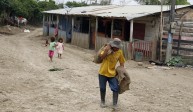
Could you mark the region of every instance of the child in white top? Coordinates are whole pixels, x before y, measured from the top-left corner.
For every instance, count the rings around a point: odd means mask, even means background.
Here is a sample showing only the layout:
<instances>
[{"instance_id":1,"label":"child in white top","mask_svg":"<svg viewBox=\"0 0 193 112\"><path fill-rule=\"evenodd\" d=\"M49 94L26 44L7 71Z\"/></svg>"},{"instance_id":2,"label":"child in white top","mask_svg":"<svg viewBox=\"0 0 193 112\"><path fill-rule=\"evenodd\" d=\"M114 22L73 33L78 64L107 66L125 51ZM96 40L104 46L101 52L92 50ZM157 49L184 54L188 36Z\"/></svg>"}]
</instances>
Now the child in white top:
<instances>
[{"instance_id":1,"label":"child in white top","mask_svg":"<svg viewBox=\"0 0 193 112\"><path fill-rule=\"evenodd\" d=\"M61 38L58 39L58 40L56 49L58 54L58 58L60 58L60 60L64 49L63 39Z\"/></svg>"}]
</instances>

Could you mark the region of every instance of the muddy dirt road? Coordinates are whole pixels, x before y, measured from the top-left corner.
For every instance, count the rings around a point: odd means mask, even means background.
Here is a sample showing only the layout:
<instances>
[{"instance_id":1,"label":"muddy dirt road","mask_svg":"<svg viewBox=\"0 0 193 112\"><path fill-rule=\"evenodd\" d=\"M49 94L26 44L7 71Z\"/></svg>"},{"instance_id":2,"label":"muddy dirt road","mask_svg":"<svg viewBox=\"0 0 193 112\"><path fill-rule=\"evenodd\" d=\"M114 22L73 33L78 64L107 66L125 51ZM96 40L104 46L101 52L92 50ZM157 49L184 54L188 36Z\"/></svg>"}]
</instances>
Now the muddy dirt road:
<instances>
[{"instance_id":1,"label":"muddy dirt road","mask_svg":"<svg viewBox=\"0 0 193 112\"><path fill-rule=\"evenodd\" d=\"M108 87L106 99L108 107L106 108L100 108L99 104L100 102L98 79L97 73L100 66L95 64L91 61L92 57L93 51L79 48L69 44L65 44L64 54L62 59L58 59L56 55L55 56L52 63L49 62L48 54L48 48L43 46L43 42L42 29L38 28L29 33L21 33L14 35L0 35L0 46L1 44L0 53L0 112L111 112L112 98L112 93ZM193 68L178 68L168 69L161 67L156 67L148 69L148 67L154 65L144 64L140 67L135 61L126 61L126 68L132 80L130 90L120 95L118 105L119 103L119 112L186 112L193 111ZM55 67L63 69L62 71L57 71L51 72L47 70Z\"/></svg>"}]
</instances>

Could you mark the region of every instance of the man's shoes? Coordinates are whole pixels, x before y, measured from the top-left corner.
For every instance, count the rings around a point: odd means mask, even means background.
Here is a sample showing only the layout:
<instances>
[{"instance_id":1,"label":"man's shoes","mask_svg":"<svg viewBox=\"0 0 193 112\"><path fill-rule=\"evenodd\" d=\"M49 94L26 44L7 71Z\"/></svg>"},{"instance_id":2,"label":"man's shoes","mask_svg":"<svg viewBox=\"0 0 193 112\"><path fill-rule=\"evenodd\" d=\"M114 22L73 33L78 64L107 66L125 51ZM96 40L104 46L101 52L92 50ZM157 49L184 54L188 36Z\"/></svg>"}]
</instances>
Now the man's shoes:
<instances>
[{"instance_id":1,"label":"man's shoes","mask_svg":"<svg viewBox=\"0 0 193 112\"><path fill-rule=\"evenodd\" d=\"M105 108L106 107L105 102L101 102L100 105L101 108Z\"/></svg>"},{"instance_id":2,"label":"man's shoes","mask_svg":"<svg viewBox=\"0 0 193 112\"><path fill-rule=\"evenodd\" d=\"M100 103L101 108L105 108L106 107L105 103L105 99L106 91L100 91L101 99L101 105Z\"/></svg>"},{"instance_id":3,"label":"man's shoes","mask_svg":"<svg viewBox=\"0 0 193 112\"><path fill-rule=\"evenodd\" d=\"M113 92L113 109L116 110L118 109L117 105L118 99L118 92Z\"/></svg>"},{"instance_id":4,"label":"man's shoes","mask_svg":"<svg viewBox=\"0 0 193 112\"><path fill-rule=\"evenodd\" d=\"M114 110L118 110L118 106L117 105L113 105L112 109Z\"/></svg>"}]
</instances>

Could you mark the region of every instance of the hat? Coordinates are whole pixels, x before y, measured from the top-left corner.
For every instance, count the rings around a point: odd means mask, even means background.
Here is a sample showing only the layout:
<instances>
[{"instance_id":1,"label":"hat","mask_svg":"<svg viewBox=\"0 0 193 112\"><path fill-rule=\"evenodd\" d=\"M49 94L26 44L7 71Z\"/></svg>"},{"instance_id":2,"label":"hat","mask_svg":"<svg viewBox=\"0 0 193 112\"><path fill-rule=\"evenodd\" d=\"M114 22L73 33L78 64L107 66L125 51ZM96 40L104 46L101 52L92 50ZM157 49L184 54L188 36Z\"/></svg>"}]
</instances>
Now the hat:
<instances>
[{"instance_id":1,"label":"hat","mask_svg":"<svg viewBox=\"0 0 193 112\"><path fill-rule=\"evenodd\" d=\"M120 39L118 38L114 38L113 40L108 43L112 46L110 47L115 47L120 49L120 48L124 47L123 46Z\"/></svg>"}]
</instances>

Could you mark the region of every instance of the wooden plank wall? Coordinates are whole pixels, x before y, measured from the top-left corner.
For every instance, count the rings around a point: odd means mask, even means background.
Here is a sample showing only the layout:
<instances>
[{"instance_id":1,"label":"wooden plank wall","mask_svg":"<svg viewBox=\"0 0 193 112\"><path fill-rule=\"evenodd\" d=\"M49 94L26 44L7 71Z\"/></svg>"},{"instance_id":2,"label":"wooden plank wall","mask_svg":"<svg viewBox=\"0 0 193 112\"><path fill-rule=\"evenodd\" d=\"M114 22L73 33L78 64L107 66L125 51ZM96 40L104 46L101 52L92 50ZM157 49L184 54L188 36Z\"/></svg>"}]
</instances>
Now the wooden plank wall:
<instances>
[{"instance_id":1,"label":"wooden plank wall","mask_svg":"<svg viewBox=\"0 0 193 112\"><path fill-rule=\"evenodd\" d=\"M98 36L96 39L96 46L95 50L98 51L100 48L111 40L113 40L111 38L107 38Z\"/></svg>"},{"instance_id":2,"label":"wooden plank wall","mask_svg":"<svg viewBox=\"0 0 193 112\"><path fill-rule=\"evenodd\" d=\"M47 26L43 26L43 36L47 36Z\"/></svg>"},{"instance_id":3,"label":"wooden plank wall","mask_svg":"<svg viewBox=\"0 0 193 112\"><path fill-rule=\"evenodd\" d=\"M49 27L49 36L54 36L54 28L53 27Z\"/></svg>"},{"instance_id":4,"label":"wooden plank wall","mask_svg":"<svg viewBox=\"0 0 193 112\"><path fill-rule=\"evenodd\" d=\"M64 40L65 43L66 41L66 31L60 30L58 30L58 38L63 38Z\"/></svg>"},{"instance_id":5,"label":"wooden plank wall","mask_svg":"<svg viewBox=\"0 0 193 112\"><path fill-rule=\"evenodd\" d=\"M176 15L175 16L175 20L176 24L175 29L175 33L173 35L173 46L172 55L189 56L189 55L193 56L193 42L192 44L193 38L193 18L192 20L193 14L193 10L188 9L184 11L178 11ZM163 31L164 29L163 36L163 51L162 53L164 57L166 53L166 50L168 34L168 28L169 30L168 23L169 19L167 15L164 18L164 26Z\"/></svg>"},{"instance_id":6,"label":"wooden plank wall","mask_svg":"<svg viewBox=\"0 0 193 112\"><path fill-rule=\"evenodd\" d=\"M123 41L122 44L123 42L123 48L122 48L124 55L125 59L127 60L131 60L133 56L132 55L132 43L127 41Z\"/></svg>"},{"instance_id":7,"label":"wooden plank wall","mask_svg":"<svg viewBox=\"0 0 193 112\"><path fill-rule=\"evenodd\" d=\"M128 60L132 59L132 51L131 53L132 49L131 48L132 44L131 43L126 41L122 41L123 47L122 49L124 54L125 59ZM99 35L96 39L96 46L95 50L97 51L105 44L112 40L111 38L99 37Z\"/></svg>"},{"instance_id":8,"label":"wooden plank wall","mask_svg":"<svg viewBox=\"0 0 193 112\"><path fill-rule=\"evenodd\" d=\"M78 32L73 32L73 36L71 42L72 45L74 45L87 49L89 49L89 34L82 33Z\"/></svg>"}]
</instances>

